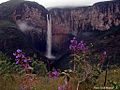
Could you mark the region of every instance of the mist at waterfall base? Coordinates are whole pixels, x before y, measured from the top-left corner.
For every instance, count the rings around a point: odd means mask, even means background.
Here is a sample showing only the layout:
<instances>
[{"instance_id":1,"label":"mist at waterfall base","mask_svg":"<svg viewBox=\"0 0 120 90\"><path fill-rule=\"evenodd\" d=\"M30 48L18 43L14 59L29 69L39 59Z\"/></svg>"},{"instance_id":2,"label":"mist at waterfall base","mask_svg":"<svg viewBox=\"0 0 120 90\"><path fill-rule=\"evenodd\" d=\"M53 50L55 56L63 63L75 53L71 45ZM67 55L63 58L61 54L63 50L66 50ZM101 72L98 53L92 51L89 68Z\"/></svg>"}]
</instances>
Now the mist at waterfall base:
<instances>
[{"instance_id":1,"label":"mist at waterfall base","mask_svg":"<svg viewBox=\"0 0 120 90\"><path fill-rule=\"evenodd\" d=\"M47 48L46 46L47 50L46 53L46 57L50 59L54 59L56 57L52 55L52 30L51 19L51 15L49 14L47 14Z\"/></svg>"}]
</instances>

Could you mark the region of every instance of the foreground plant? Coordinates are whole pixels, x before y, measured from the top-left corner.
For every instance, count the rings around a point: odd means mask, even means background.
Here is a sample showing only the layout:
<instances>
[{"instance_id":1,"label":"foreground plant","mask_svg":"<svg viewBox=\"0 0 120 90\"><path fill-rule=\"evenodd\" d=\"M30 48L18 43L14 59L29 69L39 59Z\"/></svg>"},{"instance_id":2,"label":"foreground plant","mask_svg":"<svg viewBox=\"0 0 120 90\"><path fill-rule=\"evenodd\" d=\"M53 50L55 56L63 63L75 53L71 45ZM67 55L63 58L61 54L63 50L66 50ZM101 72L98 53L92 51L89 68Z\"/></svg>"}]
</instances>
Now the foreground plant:
<instances>
[{"instance_id":1,"label":"foreground plant","mask_svg":"<svg viewBox=\"0 0 120 90\"><path fill-rule=\"evenodd\" d=\"M12 62L12 59L8 58L9 57L5 54L1 52L0 53L0 75L6 76L7 74L7 76L10 75L10 76L15 73L15 74L18 73L20 75L24 74L26 72L19 66L21 65L16 65L15 62Z\"/></svg>"},{"instance_id":2,"label":"foreground plant","mask_svg":"<svg viewBox=\"0 0 120 90\"><path fill-rule=\"evenodd\" d=\"M73 37L71 41L70 39L70 43L69 48L72 54L69 56L74 59L71 60L71 61L73 64L73 72L76 73L77 78L78 82L77 89L78 90L79 84L87 80L88 79L95 77L91 74L94 74L94 66L97 66L95 67L100 69L99 71L102 71L102 68L107 56L107 55L106 51L100 52L101 53L96 52L97 50L95 49L93 44L92 43L88 44L86 44L83 40L79 42L80 41L77 41L76 37ZM99 60L97 61L97 65L95 62L96 61L92 61L95 63L95 65L94 64L90 65L91 59L95 60ZM106 68L106 72L104 85L106 84L107 76L107 70ZM101 72L98 74L99 76ZM108 64L107 65L108 67Z\"/></svg>"},{"instance_id":3,"label":"foreground plant","mask_svg":"<svg viewBox=\"0 0 120 90\"><path fill-rule=\"evenodd\" d=\"M30 60L31 61L30 57L24 55L26 54L23 52L21 51L23 50L17 49L15 53L12 54L15 56L16 64L19 64L26 70L31 68L29 64Z\"/></svg>"},{"instance_id":4,"label":"foreground plant","mask_svg":"<svg viewBox=\"0 0 120 90\"><path fill-rule=\"evenodd\" d=\"M72 41L71 39L70 42L69 48L72 53L71 57L72 56L73 56L73 60L71 61L74 63L74 67L73 65L74 69L73 68L74 72L76 68L76 64L79 63L80 60L85 60L86 58L86 56L88 48L86 45L87 44L83 41L78 42L76 38L77 37L73 37Z\"/></svg>"},{"instance_id":5,"label":"foreground plant","mask_svg":"<svg viewBox=\"0 0 120 90\"><path fill-rule=\"evenodd\" d=\"M21 79L20 86L20 90L32 90L34 88L36 81L35 77L32 73L32 69L34 69L30 66L29 62L31 62L31 60L29 56L25 56L25 54L22 50L18 49L17 49L15 53L12 54L15 56L16 63L17 65L21 65L22 67L26 72L26 73Z\"/></svg>"},{"instance_id":6,"label":"foreground plant","mask_svg":"<svg viewBox=\"0 0 120 90\"><path fill-rule=\"evenodd\" d=\"M53 70L48 73L48 76L51 78L57 78L59 76L59 72L55 69L53 67Z\"/></svg>"},{"instance_id":7,"label":"foreground plant","mask_svg":"<svg viewBox=\"0 0 120 90\"><path fill-rule=\"evenodd\" d=\"M109 82L113 87L114 90L120 90L120 83L110 80L109 81Z\"/></svg>"},{"instance_id":8,"label":"foreground plant","mask_svg":"<svg viewBox=\"0 0 120 90\"><path fill-rule=\"evenodd\" d=\"M89 77L92 70L92 68L90 64L89 64L87 60L88 58L89 53L89 49L85 42L83 41L78 42L76 38L77 37L73 37L73 38L70 42L70 44L69 49L70 49L72 53L70 57L72 57L74 58L70 61L73 62L74 66L73 65L74 69L73 67L73 72L76 74L78 82L77 86L77 90L79 90L79 84L84 81Z\"/></svg>"},{"instance_id":9,"label":"foreground plant","mask_svg":"<svg viewBox=\"0 0 120 90\"><path fill-rule=\"evenodd\" d=\"M72 90L70 83L70 77L66 75L63 79L63 81L62 85L60 85L58 86L58 90Z\"/></svg>"}]
</instances>

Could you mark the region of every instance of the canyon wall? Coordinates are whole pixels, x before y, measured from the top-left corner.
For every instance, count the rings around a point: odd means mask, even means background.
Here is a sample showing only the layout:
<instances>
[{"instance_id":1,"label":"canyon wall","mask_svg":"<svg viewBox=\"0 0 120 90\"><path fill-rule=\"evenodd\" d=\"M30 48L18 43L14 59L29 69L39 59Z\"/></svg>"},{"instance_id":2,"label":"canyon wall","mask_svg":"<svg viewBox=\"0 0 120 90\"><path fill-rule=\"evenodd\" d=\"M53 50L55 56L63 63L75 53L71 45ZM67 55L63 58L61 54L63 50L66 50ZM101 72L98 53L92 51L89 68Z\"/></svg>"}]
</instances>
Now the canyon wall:
<instances>
[{"instance_id":1,"label":"canyon wall","mask_svg":"<svg viewBox=\"0 0 120 90\"><path fill-rule=\"evenodd\" d=\"M18 2L12 2L10 1L0 4L0 36L4 35L3 34L4 31L3 27L8 27L6 31L6 32L10 32L12 30L8 28L11 27L15 27L13 28L12 28L16 34L13 33L10 40L12 42L9 44L5 41L8 40L2 37L0 39L0 49L5 49L10 47L8 46L16 47L12 43L14 38L14 42L14 43L18 41L15 37L19 36L18 30L19 31L20 31L29 43L29 45L34 47L35 48L39 51L46 51L46 43L47 25L47 21L46 16L48 13L51 14L52 18L52 23L53 43L52 41L53 47L53 51L56 53L62 53L66 51L67 51L70 39L74 36L75 36L79 39L85 39L93 40L97 42L102 42L99 40L103 40L105 38L98 39L99 35L95 33L91 33L91 31L100 31L102 32L111 30L113 27L117 27L120 26L120 0L115 0L117 1L113 1L101 2L97 3L92 6L81 7L57 8L50 9L49 12L47 9L35 2L26 1ZM21 47L21 44L18 44L17 47ZM1 44L5 42L4 46ZM23 41L18 43L23 43L24 40ZM109 40L109 41L114 39L113 38ZM9 33L8 35L8 39L9 38ZM6 33L4 33L4 34L8 34ZM101 33L104 34L106 33ZM108 37L107 40L109 39Z\"/></svg>"},{"instance_id":2,"label":"canyon wall","mask_svg":"<svg viewBox=\"0 0 120 90\"><path fill-rule=\"evenodd\" d=\"M87 31L96 30L105 31L110 29L115 26L119 26L120 24L120 1L108 1L106 2L101 2L97 3L92 6L85 7L69 8L62 8L64 9L57 8L51 9L50 12L52 14L53 36L53 41L54 46L58 46L62 43L67 42L65 38L68 38L69 35L80 36L78 35L82 32L80 31Z\"/></svg>"}]
</instances>

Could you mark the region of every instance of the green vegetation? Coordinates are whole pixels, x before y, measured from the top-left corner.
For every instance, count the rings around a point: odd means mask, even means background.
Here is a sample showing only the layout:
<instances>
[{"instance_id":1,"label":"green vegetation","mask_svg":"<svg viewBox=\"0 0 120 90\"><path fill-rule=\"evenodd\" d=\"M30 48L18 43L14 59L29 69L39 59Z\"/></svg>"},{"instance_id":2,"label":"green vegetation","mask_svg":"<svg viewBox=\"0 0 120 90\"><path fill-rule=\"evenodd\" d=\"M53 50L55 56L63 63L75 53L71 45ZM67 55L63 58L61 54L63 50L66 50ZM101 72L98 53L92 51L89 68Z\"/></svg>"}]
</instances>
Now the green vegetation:
<instances>
[{"instance_id":1,"label":"green vegetation","mask_svg":"<svg viewBox=\"0 0 120 90\"><path fill-rule=\"evenodd\" d=\"M47 77L36 76L37 80L37 81L36 85L35 85L33 90L57 90L57 86L63 82L63 78L62 76L57 78L58 79L50 79L50 78L46 76ZM6 79L1 76L0 77L0 88L3 90L19 90L19 85L21 80L21 76L17 75L13 75L13 79L7 77L7 79ZM80 90L93 90L93 87L97 87L101 86L99 87L105 87L103 86L104 78L104 72L102 73L101 74L97 80L96 85L92 85L91 82L92 81L86 81L81 83L80 86ZM115 68L113 69L108 71L108 80L110 80L110 79L114 81L115 82L120 82L120 76L119 78L120 72L120 68ZM72 87L72 90L76 90L77 85L77 81L73 78L71 78L70 83ZM107 81L107 85L105 86L109 87L113 87L113 85ZM113 74L114 71L115 71L117 72ZM114 90L118 90L120 89L116 89ZM111 73L112 71L112 75Z\"/></svg>"},{"instance_id":2,"label":"green vegetation","mask_svg":"<svg viewBox=\"0 0 120 90\"><path fill-rule=\"evenodd\" d=\"M12 54L15 56L15 60L13 59L7 58L9 57L5 54L1 52L0 53L0 88L3 90L17 90L21 89L26 90L57 90L59 86L59 88L65 87L63 88L65 88L69 86L71 90L92 90L96 88L112 88L118 90L120 89L120 76L119 78L120 72L120 67L115 65L110 65L109 62L111 61L108 61L107 65L104 65L105 61L106 61L109 54L105 51L99 52L95 52L93 48L94 45L93 44L87 45L84 41L80 41L78 44L76 39L75 37L71 40L70 49L71 54L67 56L67 59L69 59L69 64L71 64L69 69L60 70L52 69L54 70L48 72L46 65L43 61L46 61L42 59L44 58L38 58L36 54L33 54L30 58L28 54L26 55L22 50L18 49Z\"/></svg>"}]
</instances>

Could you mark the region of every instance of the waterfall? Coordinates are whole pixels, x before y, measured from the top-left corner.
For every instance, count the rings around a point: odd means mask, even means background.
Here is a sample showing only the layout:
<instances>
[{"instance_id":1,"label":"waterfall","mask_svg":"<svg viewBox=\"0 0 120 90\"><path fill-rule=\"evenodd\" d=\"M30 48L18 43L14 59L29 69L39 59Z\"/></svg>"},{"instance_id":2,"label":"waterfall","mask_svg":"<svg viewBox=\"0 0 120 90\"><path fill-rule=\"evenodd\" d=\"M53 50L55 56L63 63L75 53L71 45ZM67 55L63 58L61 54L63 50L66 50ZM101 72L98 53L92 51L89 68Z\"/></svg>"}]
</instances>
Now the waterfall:
<instances>
[{"instance_id":1,"label":"waterfall","mask_svg":"<svg viewBox=\"0 0 120 90\"><path fill-rule=\"evenodd\" d=\"M52 59L50 58L55 58L52 54L52 30L51 19L51 15L49 14L47 14L47 48L46 57Z\"/></svg>"}]
</instances>

